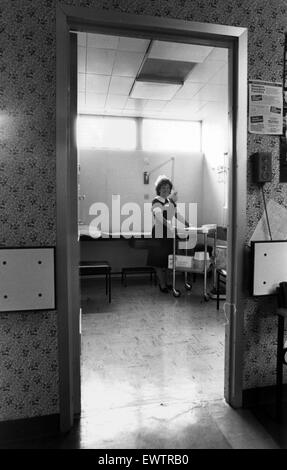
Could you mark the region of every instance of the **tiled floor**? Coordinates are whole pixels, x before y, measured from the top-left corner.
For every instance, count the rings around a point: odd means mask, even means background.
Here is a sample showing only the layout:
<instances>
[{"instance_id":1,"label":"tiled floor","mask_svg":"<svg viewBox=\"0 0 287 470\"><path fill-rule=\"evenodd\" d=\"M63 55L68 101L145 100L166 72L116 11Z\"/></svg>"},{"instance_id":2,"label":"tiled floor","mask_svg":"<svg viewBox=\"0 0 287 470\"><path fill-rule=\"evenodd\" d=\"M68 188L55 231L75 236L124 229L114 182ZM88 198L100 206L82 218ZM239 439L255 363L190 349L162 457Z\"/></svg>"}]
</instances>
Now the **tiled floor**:
<instances>
[{"instance_id":1,"label":"tiled floor","mask_svg":"<svg viewBox=\"0 0 287 470\"><path fill-rule=\"evenodd\" d=\"M176 299L170 294L162 294L158 288L144 282L140 284L130 279L127 288L121 287L118 281L113 282L112 304L108 304L104 296L95 296L99 301L94 303L91 290L89 292L90 300L83 303L82 332L82 396L83 412L91 411L96 407L116 407L146 405L186 403L196 403L223 398L224 336L224 317L222 311L216 312L215 301L205 302L202 295L199 291L202 284L199 279L194 285L193 290ZM117 394L113 393L116 386Z\"/></svg>"},{"instance_id":2,"label":"tiled floor","mask_svg":"<svg viewBox=\"0 0 287 470\"><path fill-rule=\"evenodd\" d=\"M96 291L92 280L82 289L83 299L82 340L82 394L81 447L106 448L177 448L204 449L221 448L278 448L276 443L248 410L236 411L229 407L224 401L224 333L225 319L222 307L218 312L214 301L205 302L203 298L202 279L198 278L189 293L181 286L182 296L176 299L170 294L160 293L157 287L150 285L148 280L129 279L127 288L122 287L117 279L113 281L112 304L108 303L98 281Z\"/></svg>"},{"instance_id":3,"label":"tiled floor","mask_svg":"<svg viewBox=\"0 0 287 470\"><path fill-rule=\"evenodd\" d=\"M127 288L122 287L119 280L113 280L112 304L108 304L102 280L88 281L82 289L82 412L81 419L67 436L9 444L8 448L115 449L271 449L286 448L286 441L278 440L271 428L266 427L261 415L259 421L252 412L247 410L235 410L227 405L223 397L224 329L225 319L222 307L217 311L215 301L204 302L202 290L202 279L198 278L190 293L181 288L183 295L176 299L170 294L163 294L146 279L139 280L129 279Z\"/></svg>"}]
</instances>

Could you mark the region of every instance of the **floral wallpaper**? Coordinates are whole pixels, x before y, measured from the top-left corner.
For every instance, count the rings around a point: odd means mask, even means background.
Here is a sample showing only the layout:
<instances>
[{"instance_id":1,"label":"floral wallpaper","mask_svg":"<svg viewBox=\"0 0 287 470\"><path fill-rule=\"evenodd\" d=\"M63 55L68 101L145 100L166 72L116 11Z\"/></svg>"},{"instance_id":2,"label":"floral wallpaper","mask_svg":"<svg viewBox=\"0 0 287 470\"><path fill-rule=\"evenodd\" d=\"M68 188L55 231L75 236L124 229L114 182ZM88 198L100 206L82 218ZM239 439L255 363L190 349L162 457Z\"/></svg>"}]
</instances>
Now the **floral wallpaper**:
<instances>
[{"instance_id":1,"label":"floral wallpaper","mask_svg":"<svg viewBox=\"0 0 287 470\"><path fill-rule=\"evenodd\" d=\"M0 374L0 416L6 420L18 417L38 416L58 411L58 370L57 347L57 331L56 314L48 312L44 313L34 312L30 314L25 313L1 314L0 331L1 344L0 349L0 359L1 363Z\"/></svg>"},{"instance_id":2,"label":"floral wallpaper","mask_svg":"<svg viewBox=\"0 0 287 470\"><path fill-rule=\"evenodd\" d=\"M0 246L56 246L55 180L56 150L55 141L56 83L56 0L0 0L0 171ZM0 313L0 420L38 416L58 412L57 312L26 312L22 313ZM282 81L283 67L284 34L287 27L287 4L284 0L208 0L111 0L60 0L59 4L112 11L246 27L249 31L249 51L248 62L249 78L273 81ZM273 304L246 299L245 317L244 372L244 388L274 384L274 351L276 339L276 321ZM287 193L285 184L279 184L279 137L248 135L248 157L255 151L268 148L273 156L273 181L265 186L267 200L271 198L287 207ZM251 235L263 212L263 206L258 189L251 184L248 165L248 198L247 211L248 223L246 239Z\"/></svg>"},{"instance_id":3,"label":"floral wallpaper","mask_svg":"<svg viewBox=\"0 0 287 470\"><path fill-rule=\"evenodd\" d=\"M286 172L287 164L287 32L285 35L284 65L284 69L283 90L283 134L280 138L280 182L287 182L287 176Z\"/></svg>"}]
</instances>

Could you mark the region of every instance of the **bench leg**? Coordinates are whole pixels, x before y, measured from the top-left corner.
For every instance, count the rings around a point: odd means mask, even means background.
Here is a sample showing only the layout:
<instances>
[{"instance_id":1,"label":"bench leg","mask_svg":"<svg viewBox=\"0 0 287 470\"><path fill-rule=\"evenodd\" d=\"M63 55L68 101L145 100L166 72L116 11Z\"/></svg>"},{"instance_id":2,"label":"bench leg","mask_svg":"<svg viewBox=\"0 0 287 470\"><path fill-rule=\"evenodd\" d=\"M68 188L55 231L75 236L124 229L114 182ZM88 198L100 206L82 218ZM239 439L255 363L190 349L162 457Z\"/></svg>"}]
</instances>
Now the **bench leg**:
<instances>
[{"instance_id":1,"label":"bench leg","mask_svg":"<svg viewBox=\"0 0 287 470\"><path fill-rule=\"evenodd\" d=\"M127 285L126 276L126 272L122 270L121 277L121 283L125 288Z\"/></svg>"},{"instance_id":2,"label":"bench leg","mask_svg":"<svg viewBox=\"0 0 287 470\"><path fill-rule=\"evenodd\" d=\"M109 303L111 303L111 273L109 270L108 279L108 283L109 299Z\"/></svg>"},{"instance_id":3,"label":"bench leg","mask_svg":"<svg viewBox=\"0 0 287 470\"><path fill-rule=\"evenodd\" d=\"M217 274L217 288L216 286L217 294L217 310L219 310L219 294L220 296L219 292L220 280L220 276L218 272Z\"/></svg>"}]
</instances>

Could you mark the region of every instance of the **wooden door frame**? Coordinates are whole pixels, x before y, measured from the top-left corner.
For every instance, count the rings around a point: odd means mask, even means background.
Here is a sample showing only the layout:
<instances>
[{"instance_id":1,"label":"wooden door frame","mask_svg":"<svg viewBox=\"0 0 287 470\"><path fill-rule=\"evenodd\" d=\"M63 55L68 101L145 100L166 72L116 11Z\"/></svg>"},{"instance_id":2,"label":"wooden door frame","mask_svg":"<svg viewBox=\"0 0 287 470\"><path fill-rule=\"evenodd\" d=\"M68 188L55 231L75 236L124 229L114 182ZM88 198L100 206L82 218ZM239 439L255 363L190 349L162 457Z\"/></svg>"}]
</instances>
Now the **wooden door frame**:
<instances>
[{"instance_id":1,"label":"wooden door frame","mask_svg":"<svg viewBox=\"0 0 287 470\"><path fill-rule=\"evenodd\" d=\"M57 4L56 21L56 146L57 258L56 262L58 302L57 306L58 322L60 425L63 433L72 427L75 413L80 411L79 395L75 391L79 390L80 378L80 355L77 340L79 336L78 321L79 292L73 292L76 278L78 261L75 257L77 240L77 204L73 207L77 185L75 168L77 156L71 145L70 114L70 48L69 35L71 31L94 32L108 34L156 38L164 40L224 47L229 48L229 94L230 98L229 115L230 128L229 143L230 167L230 189L228 207L228 273L226 309L227 318L225 341L225 385L224 395L227 402L234 407L242 407L242 386L243 352L242 344L244 304L243 279L243 259L246 223L247 106L247 29L243 28L146 16L117 13L90 8L78 8Z\"/></svg>"}]
</instances>

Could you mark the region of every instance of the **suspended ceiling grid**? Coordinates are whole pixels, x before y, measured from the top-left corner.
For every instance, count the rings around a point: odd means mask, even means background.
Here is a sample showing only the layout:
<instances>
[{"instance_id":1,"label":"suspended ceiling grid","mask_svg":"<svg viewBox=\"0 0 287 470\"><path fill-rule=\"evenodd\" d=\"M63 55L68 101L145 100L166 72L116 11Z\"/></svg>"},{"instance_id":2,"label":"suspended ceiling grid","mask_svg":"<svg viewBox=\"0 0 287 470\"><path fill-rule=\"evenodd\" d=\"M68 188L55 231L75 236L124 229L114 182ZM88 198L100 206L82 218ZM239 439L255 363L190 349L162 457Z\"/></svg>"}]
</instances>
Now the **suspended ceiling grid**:
<instances>
[{"instance_id":1,"label":"suspended ceiling grid","mask_svg":"<svg viewBox=\"0 0 287 470\"><path fill-rule=\"evenodd\" d=\"M86 33L78 33L78 114L90 114L189 120L202 120L207 116L219 113L227 113L228 79L227 56L227 49L178 43L170 43L138 38L132 38ZM169 84L163 82L175 82L179 83L178 89L172 98L167 99L166 93L161 93L161 88ZM139 93L143 93L144 98L134 98L135 86L140 84ZM160 83L160 89L152 86L153 75Z\"/></svg>"}]
</instances>

